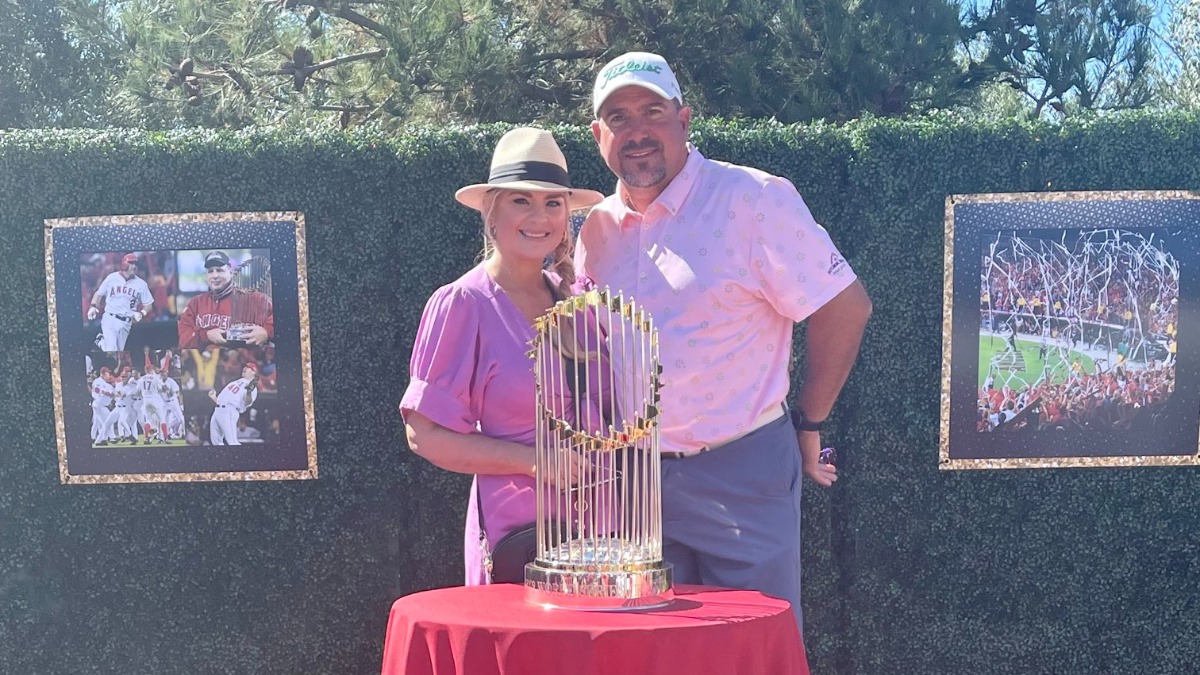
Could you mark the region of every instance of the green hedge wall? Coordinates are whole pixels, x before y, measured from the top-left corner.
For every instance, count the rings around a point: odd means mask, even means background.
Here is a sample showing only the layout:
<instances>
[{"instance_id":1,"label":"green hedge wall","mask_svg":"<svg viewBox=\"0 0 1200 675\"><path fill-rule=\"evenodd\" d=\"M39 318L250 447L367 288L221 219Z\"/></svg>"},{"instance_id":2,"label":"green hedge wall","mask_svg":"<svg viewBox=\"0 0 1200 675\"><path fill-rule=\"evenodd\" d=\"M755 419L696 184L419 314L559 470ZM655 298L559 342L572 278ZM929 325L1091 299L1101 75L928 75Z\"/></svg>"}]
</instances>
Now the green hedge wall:
<instances>
[{"instance_id":1,"label":"green hedge wall","mask_svg":"<svg viewBox=\"0 0 1200 675\"><path fill-rule=\"evenodd\" d=\"M484 177L492 146L505 127L415 130L400 139L362 133L307 136L288 131L241 133L24 132L0 134L0 249L6 253L6 292L0 302L4 405L0 420L9 442L0 470L0 672L377 673L389 603L402 594L458 582L467 479L437 470L406 451L396 404L407 381L407 359L425 298L470 266L479 248L479 220L452 200L453 189ZM814 673L1190 673L1200 661L1200 518L1200 476L1191 468L939 472L938 468L943 200L950 193L1101 189L1197 189L1200 179L1200 116L1117 115L1072 124L981 123L950 117L803 127L700 121L692 139L709 157L751 164L791 178L864 280L877 308L856 370L836 410L829 436L847 455L837 487L805 492L806 640ZM67 487L58 483L47 337L42 219L88 215L235 210L297 210L306 214L314 386L320 474L317 481ZM584 128L556 128L578 184L609 192L614 183Z\"/></svg>"}]
</instances>

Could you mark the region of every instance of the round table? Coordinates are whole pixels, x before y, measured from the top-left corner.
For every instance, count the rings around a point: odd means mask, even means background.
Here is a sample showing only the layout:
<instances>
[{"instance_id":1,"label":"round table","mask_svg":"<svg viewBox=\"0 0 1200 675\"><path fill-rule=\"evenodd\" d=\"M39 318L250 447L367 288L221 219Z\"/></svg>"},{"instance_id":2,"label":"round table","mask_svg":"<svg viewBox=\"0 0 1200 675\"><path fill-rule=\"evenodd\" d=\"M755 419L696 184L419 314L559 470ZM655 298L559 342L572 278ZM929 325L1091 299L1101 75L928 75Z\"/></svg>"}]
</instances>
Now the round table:
<instances>
[{"instance_id":1,"label":"round table","mask_svg":"<svg viewBox=\"0 0 1200 675\"><path fill-rule=\"evenodd\" d=\"M388 621L382 675L534 675L545 674L612 675L616 673L672 674L807 675L809 671L801 638L788 602L756 592L695 586L675 587L676 598L668 606L646 610L591 612L544 608L525 602L523 586L509 584L445 588L405 596L394 603Z\"/></svg>"}]
</instances>

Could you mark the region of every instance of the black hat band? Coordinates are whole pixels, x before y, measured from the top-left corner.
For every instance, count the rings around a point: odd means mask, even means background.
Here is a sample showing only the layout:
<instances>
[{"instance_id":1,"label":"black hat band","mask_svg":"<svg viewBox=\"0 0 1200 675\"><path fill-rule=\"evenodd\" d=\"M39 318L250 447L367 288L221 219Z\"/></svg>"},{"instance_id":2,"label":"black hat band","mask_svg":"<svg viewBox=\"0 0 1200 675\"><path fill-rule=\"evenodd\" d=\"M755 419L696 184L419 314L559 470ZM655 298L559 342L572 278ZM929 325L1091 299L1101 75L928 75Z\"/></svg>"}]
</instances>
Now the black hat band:
<instances>
[{"instance_id":1,"label":"black hat band","mask_svg":"<svg viewBox=\"0 0 1200 675\"><path fill-rule=\"evenodd\" d=\"M501 184L522 181L539 181L559 185L569 190L571 186L567 171L559 165L547 162L533 161L527 161L493 166L487 184Z\"/></svg>"}]
</instances>

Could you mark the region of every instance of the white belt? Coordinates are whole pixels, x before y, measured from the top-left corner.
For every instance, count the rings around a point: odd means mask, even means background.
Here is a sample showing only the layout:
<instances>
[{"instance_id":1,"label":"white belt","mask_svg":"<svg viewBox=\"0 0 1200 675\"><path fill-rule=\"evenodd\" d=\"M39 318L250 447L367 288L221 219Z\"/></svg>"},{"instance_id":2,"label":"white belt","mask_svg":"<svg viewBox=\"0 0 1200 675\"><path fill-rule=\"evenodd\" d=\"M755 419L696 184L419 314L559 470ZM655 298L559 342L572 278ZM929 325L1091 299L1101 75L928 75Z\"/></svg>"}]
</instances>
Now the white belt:
<instances>
[{"instance_id":1,"label":"white belt","mask_svg":"<svg viewBox=\"0 0 1200 675\"><path fill-rule=\"evenodd\" d=\"M753 421L749 428L719 443L710 444L697 450L684 452L661 452L662 458L675 459L689 457L716 449L740 439L777 420L785 415L787 411L786 406L781 403L770 406Z\"/></svg>"}]
</instances>

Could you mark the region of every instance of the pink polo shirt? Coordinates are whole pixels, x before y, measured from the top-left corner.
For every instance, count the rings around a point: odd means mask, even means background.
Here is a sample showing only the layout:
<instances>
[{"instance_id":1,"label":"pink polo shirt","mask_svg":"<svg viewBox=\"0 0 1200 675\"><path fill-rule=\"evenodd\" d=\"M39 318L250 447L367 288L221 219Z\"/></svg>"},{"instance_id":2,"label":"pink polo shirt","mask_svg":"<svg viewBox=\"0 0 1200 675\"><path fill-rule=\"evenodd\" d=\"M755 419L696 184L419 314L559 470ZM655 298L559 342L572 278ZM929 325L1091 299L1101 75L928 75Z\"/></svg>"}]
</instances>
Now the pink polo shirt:
<instances>
[{"instance_id":1,"label":"pink polo shirt","mask_svg":"<svg viewBox=\"0 0 1200 675\"><path fill-rule=\"evenodd\" d=\"M619 191L594 208L583 225L576 250L576 267L584 282L626 293L650 312L660 332L660 355L663 367L661 417L662 450L682 453L721 443L748 431L758 417L787 398L793 324L805 319L857 278L789 181L755 169L709 160L693 147L683 169L642 215L625 206Z\"/></svg>"}]
</instances>

